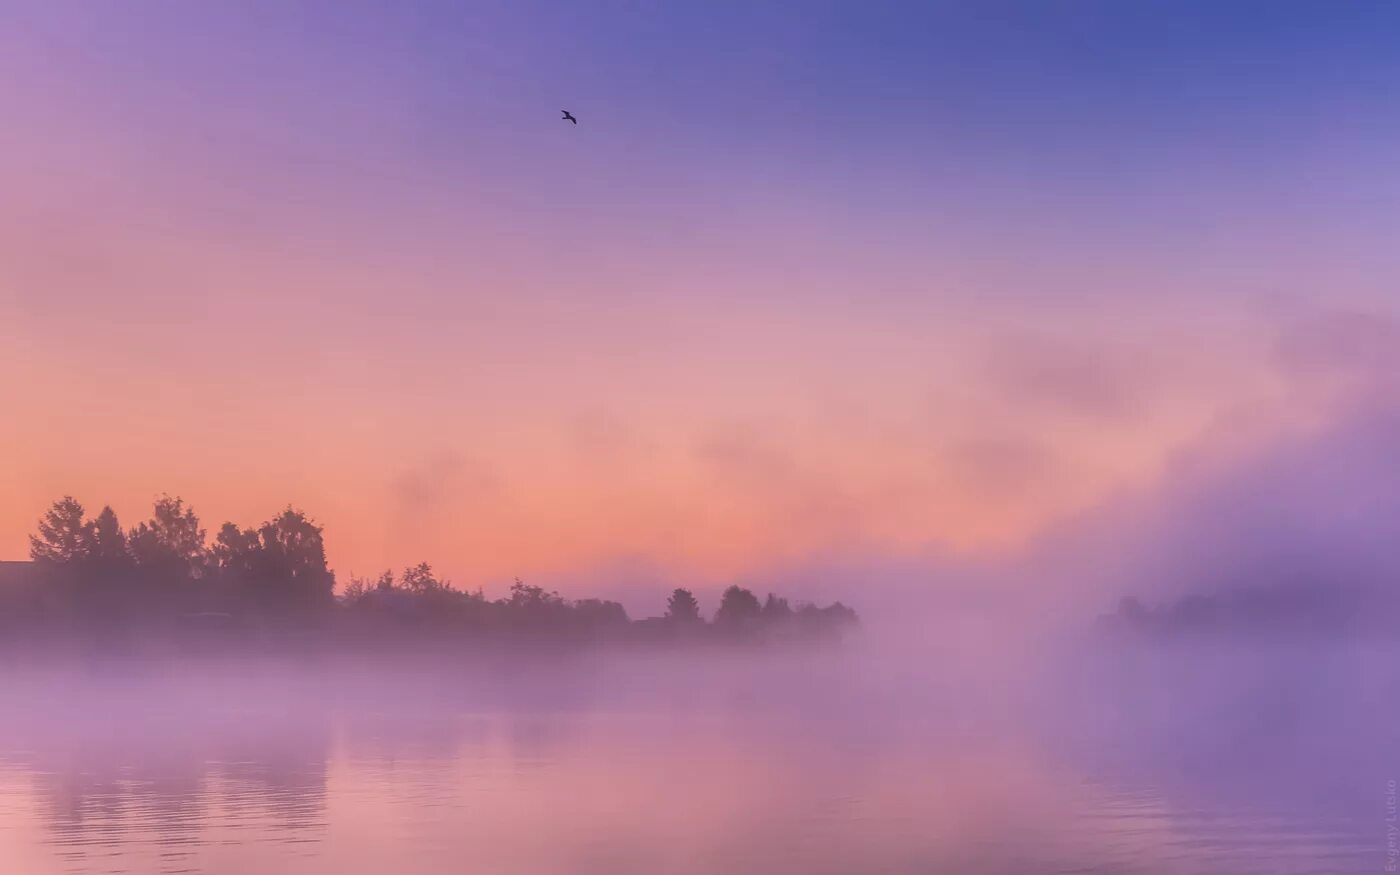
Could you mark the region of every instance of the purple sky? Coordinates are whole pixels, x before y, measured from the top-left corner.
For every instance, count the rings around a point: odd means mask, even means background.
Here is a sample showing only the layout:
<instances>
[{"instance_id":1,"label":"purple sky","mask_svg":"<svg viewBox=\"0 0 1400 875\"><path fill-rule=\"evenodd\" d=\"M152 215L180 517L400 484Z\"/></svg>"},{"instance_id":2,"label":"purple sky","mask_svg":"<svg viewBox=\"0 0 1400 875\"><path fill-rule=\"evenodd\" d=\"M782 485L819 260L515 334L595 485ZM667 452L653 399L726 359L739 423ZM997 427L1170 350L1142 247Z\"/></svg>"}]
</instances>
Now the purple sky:
<instances>
[{"instance_id":1,"label":"purple sky","mask_svg":"<svg viewBox=\"0 0 1400 875\"><path fill-rule=\"evenodd\" d=\"M183 494L211 524L256 521L295 501L327 525L333 563L342 576L428 559L461 585L496 587L515 573L555 585L709 583L801 566L834 551L898 562L935 552L1001 553L1125 490L1151 490L1185 448L1270 444L1386 405L1336 369L1394 316L1397 267L1397 6L1385 3L1082 3L1042 10L1000 3L643 4L27 2L1 2L0 44L0 364L0 558L21 558L35 516L64 492L135 521L161 491Z\"/></svg>"}]
</instances>

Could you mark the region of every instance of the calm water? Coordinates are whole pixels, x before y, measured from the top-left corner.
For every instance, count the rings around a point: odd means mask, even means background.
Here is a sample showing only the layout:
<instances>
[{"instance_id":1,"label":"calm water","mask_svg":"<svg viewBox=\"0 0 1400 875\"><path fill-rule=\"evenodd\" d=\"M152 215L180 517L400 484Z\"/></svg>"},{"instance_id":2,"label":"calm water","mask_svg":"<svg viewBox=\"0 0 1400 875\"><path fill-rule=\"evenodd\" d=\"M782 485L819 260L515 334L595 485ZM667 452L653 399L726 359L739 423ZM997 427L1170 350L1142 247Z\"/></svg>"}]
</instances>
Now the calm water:
<instances>
[{"instance_id":1,"label":"calm water","mask_svg":"<svg viewBox=\"0 0 1400 875\"><path fill-rule=\"evenodd\" d=\"M489 682L398 677L342 679L313 671L290 681L285 671L215 672L203 680L45 675L8 680L0 740L0 872L33 875L56 873L365 873L1059 873L1363 873L1386 871L1386 775L1376 761L1306 735L1245 744L1227 731L1207 741L1176 738L1183 728L1154 718L1151 731L1125 723L1123 710L1067 707L1070 719L1043 717L1034 730L990 695L972 705L967 691L945 688L914 704L828 677L818 684L810 664L772 674L651 676L635 683L577 668ZM937 704L962 699L958 713Z\"/></svg>"}]
</instances>

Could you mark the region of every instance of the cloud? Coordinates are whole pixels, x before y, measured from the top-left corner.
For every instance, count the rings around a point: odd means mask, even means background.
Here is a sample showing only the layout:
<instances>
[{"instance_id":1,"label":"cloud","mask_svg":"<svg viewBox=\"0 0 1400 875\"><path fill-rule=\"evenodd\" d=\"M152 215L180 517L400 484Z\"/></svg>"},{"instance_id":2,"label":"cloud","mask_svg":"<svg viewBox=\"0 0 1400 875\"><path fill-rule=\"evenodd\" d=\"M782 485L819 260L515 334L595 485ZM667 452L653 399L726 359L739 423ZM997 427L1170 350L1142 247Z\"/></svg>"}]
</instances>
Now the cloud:
<instances>
[{"instance_id":1,"label":"cloud","mask_svg":"<svg viewBox=\"0 0 1400 875\"><path fill-rule=\"evenodd\" d=\"M1361 311L1329 310L1291 321L1281 328L1273 347L1274 364L1286 379L1305 382L1341 382L1359 383L1368 387L1387 383L1393 385L1400 376L1400 321L1387 314Z\"/></svg>"},{"instance_id":2,"label":"cloud","mask_svg":"<svg viewBox=\"0 0 1400 875\"><path fill-rule=\"evenodd\" d=\"M984 436L955 441L947 448L946 457L951 470L955 472L958 486L975 494L999 497L1022 495L1040 484L1054 469L1054 456L1046 446L1032 439L1014 436Z\"/></svg>"},{"instance_id":3,"label":"cloud","mask_svg":"<svg viewBox=\"0 0 1400 875\"><path fill-rule=\"evenodd\" d=\"M411 551L418 551L440 545L445 537L463 529L470 522L464 518L486 503L499 503L504 492L501 478L494 468L456 451L448 450L432 454L402 470L388 485L389 534L394 542Z\"/></svg>"},{"instance_id":4,"label":"cloud","mask_svg":"<svg viewBox=\"0 0 1400 875\"><path fill-rule=\"evenodd\" d=\"M1029 335L998 344L989 349L984 362L984 376L993 392L1018 409L1098 419L1120 419L1141 415L1150 406L1160 375L1155 363L1131 348L1099 342L1071 341L1045 336Z\"/></svg>"},{"instance_id":5,"label":"cloud","mask_svg":"<svg viewBox=\"0 0 1400 875\"><path fill-rule=\"evenodd\" d=\"M576 453L589 465L606 465L611 468L632 467L655 456L657 446L627 421L605 407L591 407L580 411L566 421L564 433L566 440Z\"/></svg>"},{"instance_id":6,"label":"cloud","mask_svg":"<svg viewBox=\"0 0 1400 875\"><path fill-rule=\"evenodd\" d=\"M1284 438L1241 464L1223 468L1202 464L1178 473L1147 518L1153 532L1138 575L1148 584L1160 589L1196 591L1246 585L1292 582L1374 586L1400 577L1400 482L1393 473L1400 470L1400 405L1393 401L1381 407L1359 406L1332 424L1316 432Z\"/></svg>"},{"instance_id":7,"label":"cloud","mask_svg":"<svg viewBox=\"0 0 1400 875\"><path fill-rule=\"evenodd\" d=\"M849 551L774 573L791 589L846 590L865 614L932 636L934 629L962 624L1011 636L1034 636L1036 629L1081 628L1125 594L1163 602L1188 594L1280 585L1318 587L1342 602L1358 594L1389 611L1400 599L1400 398L1396 378L1397 323L1384 315L1322 313L1286 325L1273 348L1286 387L1274 408L1231 411L1172 457L1155 482L1109 496L1094 507L1050 527L1016 553L970 555L932 552L903 558ZM1043 473L1049 462L1033 444L977 437L955 446L952 456L994 479L1004 473L1009 484ZM1316 406L1306 417L1285 415L1290 404ZM1320 380L1327 382L1330 393L1304 391Z\"/></svg>"},{"instance_id":8,"label":"cloud","mask_svg":"<svg viewBox=\"0 0 1400 875\"><path fill-rule=\"evenodd\" d=\"M754 520L754 530L775 548L772 557L789 558L835 544L857 547L885 542L923 524L940 508L940 489L931 471L909 466L905 460L878 443L861 445L859 452L834 453L803 442L801 435L786 438L743 424L709 431L695 443L694 457L705 484L729 511Z\"/></svg>"},{"instance_id":9,"label":"cloud","mask_svg":"<svg viewBox=\"0 0 1400 875\"><path fill-rule=\"evenodd\" d=\"M1400 565L1400 392L1395 381L1400 362L1400 325L1384 314L1325 312L1284 325L1273 348L1275 362L1287 388L1280 405L1312 408L1309 416L1272 418L1272 434L1248 429L1250 416L1229 416L1176 456L1154 488L1113 498L1091 512L1042 536L1032 550L1033 562L1052 569L1065 588L1103 599L1120 592L1159 598L1281 583L1363 590L1392 599Z\"/></svg>"},{"instance_id":10,"label":"cloud","mask_svg":"<svg viewBox=\"0 0 1400 875\"><path fill-rule=\"evenodd\" d=\"M473 461L456 451L445 451L433 455L401 472L392 482L391 490L396 502L402 510L433 510L459 496L493 493L500 489L500 480L494 471L486 465Z\"/></svg>"}]
</instances>

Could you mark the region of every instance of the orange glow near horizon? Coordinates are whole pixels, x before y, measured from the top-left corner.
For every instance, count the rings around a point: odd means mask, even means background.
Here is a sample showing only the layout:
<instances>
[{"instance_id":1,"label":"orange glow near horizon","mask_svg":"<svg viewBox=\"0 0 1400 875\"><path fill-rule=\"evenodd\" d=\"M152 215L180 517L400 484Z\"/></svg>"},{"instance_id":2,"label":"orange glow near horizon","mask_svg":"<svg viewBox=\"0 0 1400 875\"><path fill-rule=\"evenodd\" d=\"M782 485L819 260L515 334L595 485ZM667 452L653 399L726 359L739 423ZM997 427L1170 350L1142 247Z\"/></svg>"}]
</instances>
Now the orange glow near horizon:
<instances>
[{"instance_id":1,"label":"orange glow near horizon","mask_svg":"<svg viewBox=\"0 0 1400 875\"><path fill-rule=\"evenodd\" d=\"M1279 185L1289 168L1364 166L1372 144L1324 140L1262 169L1124 142L1121 165L1094 175L1093 152L1027 153L1026 131L948 127L895 130L926 146L885 150L850 123L829 144L754 111L743 135L716 108L688 107L684 116L640 93L627 113L595 104L577 128L556 129L554 81L489 72L443 84L389 49L370 57L244 21L171 8L138 65L128 51L149 36L115 11L36 10L14 34L0 34L0 104L7 126L0 174L0 558L22 558L37 515L63 493L136 523L163 491L186 497L213 532L224 519L251 525L293 502L322 522L340 579L426 559L465 587L540 575L561 584L622 569L655 579L719 581L842 550L898 555L933 549L998 551L1115 491L1151 481L1166 459L1232 411L1280 396L1271 348L1280 324L1317 307L1384 305L1389 237L1350 208L1365 175L1328 177L1335 200ZM496 40L525 39L504 11L470 24ZM997 136L1005 153L980 148L980 135Z\"/></svg>"}]
</instances>

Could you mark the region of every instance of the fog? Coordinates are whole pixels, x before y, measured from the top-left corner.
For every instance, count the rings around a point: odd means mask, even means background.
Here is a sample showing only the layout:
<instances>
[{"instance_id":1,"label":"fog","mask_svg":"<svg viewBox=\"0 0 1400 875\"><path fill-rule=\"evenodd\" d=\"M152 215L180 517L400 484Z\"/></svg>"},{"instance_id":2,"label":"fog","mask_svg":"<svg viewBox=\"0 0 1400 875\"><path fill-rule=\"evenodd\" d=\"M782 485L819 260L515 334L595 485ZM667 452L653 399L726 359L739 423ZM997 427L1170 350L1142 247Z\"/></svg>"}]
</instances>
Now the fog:
<instances>
[{"instance_id":1,"label":"fog","mask_svg":"<svg viewBox=\"0 0 1400 875\"><path fill-rule=\"evenodd\" d=\"M0 681L0 811L7 839L0 846L6 872L193 871L375 872L406 861L415 872L459 872L464 865L504 872L610 871L921 872L1358 872L1379 870L1385 854L1385 781L1395 772L1394 704L1400 652L1388 643L1077 642L1029 659L976 661L958 647L884 647L867 631L837 648L799 651L537 653L265 656L95 660L9 670Z\"/></svg>"},{"instance_id":2,"label":"fog","mask_svg":"<svg viewBox=\"0 0 1400 875\"><path fill-rule=\"evenodd\" d=\"M392 591L458 607L479 641L436 628L418 613L348 624L329 637L162 639L157 646L74 646L73 636L8 642L0 685L0 869L37 875L70 871L369 873L397 866L416 872L890 872L1335 873L1383 871L1397 859L1395 813L1400 645L1397 640L1400 413L1370 379L1337 396L1329 416L1242 441L1210 436L1182 453L1152 485L1115 497L1008 556L822 557L768 576L775 591L854 604L861 620L838 634L798 635L785 605L775 619L620 626L593 601L562 602L527 587L516 609L412 580ZM544 626L522 624L516 610L544 610Z\"/></svg>"}]
</instances>

